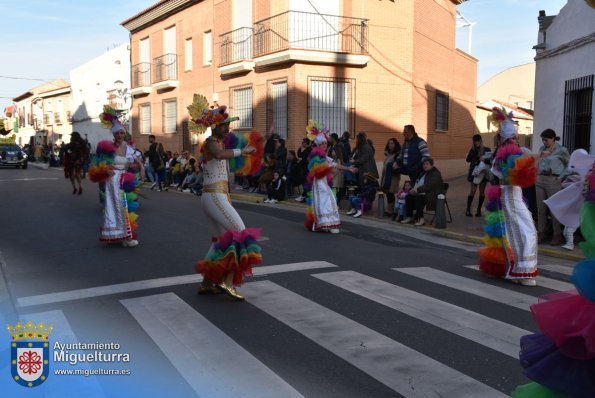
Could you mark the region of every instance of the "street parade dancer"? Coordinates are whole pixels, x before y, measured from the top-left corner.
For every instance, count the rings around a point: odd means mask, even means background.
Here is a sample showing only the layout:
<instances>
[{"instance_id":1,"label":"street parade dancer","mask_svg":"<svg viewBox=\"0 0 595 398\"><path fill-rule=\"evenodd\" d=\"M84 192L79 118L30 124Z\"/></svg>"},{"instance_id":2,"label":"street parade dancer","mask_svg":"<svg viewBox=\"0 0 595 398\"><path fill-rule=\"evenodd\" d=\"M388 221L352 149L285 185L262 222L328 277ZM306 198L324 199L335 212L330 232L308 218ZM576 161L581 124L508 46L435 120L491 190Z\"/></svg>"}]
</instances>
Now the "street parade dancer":
<instances>
[{"instance_id":1,"label":"street parade dancer","mask_svg":"<svg viewBox=\"0 0 595 398\"><path fill-rule=\"evenodd\" d=\"M500 186L492 186L488 192L488 197L484 243L488 246L480 251L480 270L488 275L503 277L514 282L529 286L535 286L537 273L537 232L530 212L523 199L522 188L534 185L536 180L536 172L535 159L532 155L518 145L516 124L512 121L512 114L506 114L505 110L494 108L491 117L492 123L497 126L503 143L497 150L492 167L492 171L500 180Z\"/></svg>"},{"instance_id":2,"label":"street parade dancer","mask_svg":"<svg viewBox=\"0 0 595 398\"><path fill-rule=\"evenodd\" d=\"M575 214L571 216L568 210L550 206L553 213L558 209L563 210L553 216L564 215L570 218L578 216L581 233L586 240L578 244L586 258L575 265L571 278L576 290L552 293L540 298L539 302L529 308L541 332L524 336L520 340L520 363L523 368L523 373L533 382L519 387L512 393L512 398L595 398L595 178L593 157L589 160L587 152L578 157L591 162L591 173L584 178L579 190L574 186L567 187L565 195L553 195L548 202L560 200L582 203L579 210L570 203L568 207L575 208ZM568 197L574 193L574 198Z\"/></svg>"},{"instance_id":3,"label":"street parade dancer","mask_svg":"<svg viewBox=\"0 0 595 398\"><path fill-rule=\"evenodd\" d=\"M244 282L244 276L252 276L252 266L262 262L261 248L257 241L260 235L260 229L246 228L241 218L232 205L229 193L229 174L233 169L240 175L247 175L260 168L260 159L263 153L262 137L256 132L251 133L247 139L229 133L231 122L240 118L228 116L226 106L221 106L208 108L208 103L203 96L195 95L194 103L189 107L193 123L204 129L211 127L212 135L205 140L201 148L201 159L204 175L204 184L201 199L201 206L212 227L213 234L212 243L204 259L195 265L196 272L203 274L203 281L198 290L198 294L212 294L223 292L237 300L245 299L235 288ZM202 104L203 112L193 114L192 105L195 110L198 104Z\"/></svg>"},{"instance_id":4,"label":"street parade dancer","mask_svg":"<svg viewBox=\"0 0 595 398\"><path fill-rule=\"evenodd\" d=\"M125 247L134 247L139 244L136 233L137 227L136 221L138 217L136 211L139 205L137 201L140 182L144 177L144 169L141 154L127 140L127 130L120 120L121 114L106 104L103 112L100 116L102 127L110 129L113 135L113 141L105 140L99 141L89 174L91 181L102 183L104 190L104 201L103 224L100 230L100 240L106 242L120 242Z\"/></svg>"},{"instance_id":5,"label":"street parade dancer","mask_svg":"<svg viewBox=\"0 0 595 398\"><path fill-rule=\"evenodd\" d=\"M337 197L331 185L334 170L348 170L356 173L357 169L340 165L336 163L333 159L327 156L328 134L329 130L310 119L306 127L307 137L315 146L310 153L308 159L308 168L307 183L310 187L306 200L307 208L305 227L311 231L323 231L336 234L340 232L341 222L337 202Z\"/></svg>"}]
</instances>

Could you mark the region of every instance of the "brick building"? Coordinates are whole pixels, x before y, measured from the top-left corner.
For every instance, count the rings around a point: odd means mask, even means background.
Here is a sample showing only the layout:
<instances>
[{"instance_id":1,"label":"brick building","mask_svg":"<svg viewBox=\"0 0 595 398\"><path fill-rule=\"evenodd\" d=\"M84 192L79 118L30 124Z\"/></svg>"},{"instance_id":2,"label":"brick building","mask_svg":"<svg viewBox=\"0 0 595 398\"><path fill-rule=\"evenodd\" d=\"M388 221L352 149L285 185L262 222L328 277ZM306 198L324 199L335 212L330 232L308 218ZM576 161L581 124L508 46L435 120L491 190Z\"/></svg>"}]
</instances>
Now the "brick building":
<instances>
[{"instance_id":1,"label":"brick building","mask_svg":"<svg viewBox=\"0 0 595 398\"><path fill-rule=\"evenodd\" d=\"M230 113L241 117L231 128L266 132L274 121L276 132L287 139L288 149L297 148L305 133L304 127L310 117L324 124L336 133L366 131L375 144L379 161L387 139L396 135L401 143L403 125L414 124L420 135L428 140L433 157L440 160L441 170L449 169L465 156L474 127L476 84L476 59L455 48L456 5L463 0L419 0L409 1L349 0L163 0L121 23L131 34L131 73L134 101L132 115L133 136L141 150L148 145L148 134L155 134L167 149L198 151L197 145L203 138L187 131L188 107L195 92L231 107Z\"/></svg>"}]
</instances>

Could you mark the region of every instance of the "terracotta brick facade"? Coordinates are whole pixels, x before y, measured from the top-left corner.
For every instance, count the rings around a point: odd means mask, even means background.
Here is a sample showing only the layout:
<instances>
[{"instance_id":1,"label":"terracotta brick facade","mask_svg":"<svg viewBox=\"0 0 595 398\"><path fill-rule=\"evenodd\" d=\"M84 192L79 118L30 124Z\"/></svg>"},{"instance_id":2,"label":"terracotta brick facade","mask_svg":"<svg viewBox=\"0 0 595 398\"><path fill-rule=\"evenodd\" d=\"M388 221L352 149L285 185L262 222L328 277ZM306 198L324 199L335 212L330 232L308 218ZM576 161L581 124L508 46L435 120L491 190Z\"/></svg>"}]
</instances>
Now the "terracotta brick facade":
<instances>
[{"instance_id":1,"label":"terracotta brick facade","mask_svg":"<svg viewBox=\"0 0 595 398\"><path fill-rule=\"evenodd\" d=\"M363 0L343 0L339 2L341 16L367 20L367 61L363 64L322 61L278 61L239 73L223 74L219 69L221 34L232 31L232 0L206 0L169 11L142 26L131 29L132 66L139 63L139 40L150 37L151 59L163 54L164 29L176 25L178 87L134 97L133 111L133 136L142 150L148 143L147 135L139 135L138 104L151 104L151 131L169 150L180 151L185 144L181 126L188 118L186 107L190 104L194 93L200 93L212 100L214 94L220 103L233 107L230 91L237 87L252 86L253 128L264 133L270 124L267 120L267 98L272 81L287 80L288 127L287 148L296 149L304 135L311 95L309 81L318 78L344 80L349 93L348 107L352 107L350 132L366 131L375 143L378 160L382 159L382 150L388 138L395 136L403 143L402 130L405 124L414 124L420 135L428 139L433 157L439 160L464 158L474 129L476 70L476 60L455 48L455 23L456 9L454 0L375 1ZM291 0L252 0L252 21L259 21L288 11ZM177 98L177 133L163 134L163 100ZM437 90L448 95L448 129L436 132L435 102ZM213 63L208 66L203 65L203 32L212 31ZM184 40L192 38L193 66L192 71L184 71ZM146 11L123 22L124 26L146 16ZM319 50L320 54L328 56L329 51ZM199 149L193 144L190 149L195 152Z\"/></svg>"}]
</instances>

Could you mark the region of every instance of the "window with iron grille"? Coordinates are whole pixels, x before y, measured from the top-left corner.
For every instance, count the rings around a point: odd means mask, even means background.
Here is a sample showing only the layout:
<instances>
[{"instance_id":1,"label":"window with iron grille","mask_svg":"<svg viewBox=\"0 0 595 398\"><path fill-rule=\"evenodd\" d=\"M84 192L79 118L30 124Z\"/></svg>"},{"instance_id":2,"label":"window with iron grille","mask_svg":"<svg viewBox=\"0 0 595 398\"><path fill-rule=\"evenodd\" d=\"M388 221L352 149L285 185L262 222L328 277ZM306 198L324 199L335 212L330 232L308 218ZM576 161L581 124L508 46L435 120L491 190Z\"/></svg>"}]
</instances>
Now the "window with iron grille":
<instances>
[{"instance_id":1,"label":"window with iron grille","mask_svg":"<svg viewBox=\"0 0 595 398\"><path fill-rule=\"evenodd\" d=\"M151 134L151 109L150 104L139 104L139 130L140 134Z\"/></svg>"},{"instance_id":2,"label":"window with iron grille","mask_svg":"<svg viewBox=\"0 0 595 398\"><path fill-rule=\"evenodd\" d=\"M287 139L288 123L288 89L287 81L274 81L268 83L267 110L267 132L274 122L274 132L282 138Z\"/></svg>"},{"instance_id":3,"label":"window with iron grille","mask_svg":"<svg viewBox=\"0 0 595 398\"><path fill-rule=\"evenodd\" d=\"M564 118L563 143L566 148L571 152L577 149L584 149L590 152L591 142L591 132L592 114L594 83L594 75L589 75L578 78L565 81Z\"/></svg>"},{"instance_id":4,"label":"window with iron grille","mask_svg":"<svg viewBox=\"0 0 595 398\"><path fill-rule=\"evenodd\" d=\"M163 133L177 133L177 99L171 100L163 100Z\"/></svg>"},{"instance_id":5,"label":"window with iron grille","mask_svg":"<svg viewBox=\"0 0 595 398\"><path fill-rule=\"evenodd\" d=\"M355 108L354 104L355 94L355 79L316 77L308 77L308 118L312 119L328 128L331 133L336 133L340 136L345 131L355 131Z\"/></svg>"},{"instance_id":6,"label":"window with iron grille","mask_svg":"<svg viewBox=\"0 0 595 398\"><path fill-rule=\"evenodd\" d=\"M231 129L250 129L253 125L252 114L253 116L253 89L251 85L247 87L233 88L231 90L232 106L230 115L240 117L239 121L236 121L231 124Z\"/></svg>"},{"instance_id":7,"label":"window with iron grille","mask_svg":"<svg viewBox=\"0 0 595 398\"><path fill-rule=\"evenodd\" d=\"M440 91L436 91L436 125L435 129L438 131L448 131L449 113L449 95L446 93Z\"/></svg>"}]
</instances>

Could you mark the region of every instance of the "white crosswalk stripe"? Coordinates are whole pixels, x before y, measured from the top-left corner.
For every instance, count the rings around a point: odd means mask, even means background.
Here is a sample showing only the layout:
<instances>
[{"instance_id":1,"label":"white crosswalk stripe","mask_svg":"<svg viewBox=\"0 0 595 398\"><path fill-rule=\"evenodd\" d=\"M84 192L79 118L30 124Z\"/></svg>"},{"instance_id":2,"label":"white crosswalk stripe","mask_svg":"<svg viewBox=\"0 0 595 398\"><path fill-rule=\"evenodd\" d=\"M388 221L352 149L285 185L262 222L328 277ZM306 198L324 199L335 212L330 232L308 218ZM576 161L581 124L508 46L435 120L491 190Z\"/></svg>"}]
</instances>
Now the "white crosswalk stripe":
<instances>
[{"instance_id":1,"label":"white crosswalk stripe","mask_svg":"<svg viewBox=\"0 0 595 398\"><path fill-rule=\"evenodd\" d=\"M538 276L537 281L538 285L554 290L561 291L566 291L575 289L574 285L568 282L566 282L555 279L542 276ZM479 266L475 265L464 266L471 269L479 270Z\"/></svg>"},{"instance_id":2,"label":"white crosswalk stripe","mask_svg":"<svg viewBox=\"0 0 595 398\"><path fill-rule=\"evenodd\" d=\"M455 289L501 303L528 311L531 305L537 303L537 297L532 296L489 284L486 282L482 282L449 273L428 267L416 267L412 268L393 268L393 270L435 283Z\"/></svg>"},{"instance_id":3,"label":"white crosswalk stripe","mask_svg":"<svg viewBox=\"0 0 595 398\"><path fill-rule=\"evenodd\" d=\"M199 396L221 398L238 396L270 398L281 397L303 397L299 393L259 361L186 303L173 293L155 295L120 301L138 322ZM212 382L221 378L223 374L234 374L233 382ZM197 364L210 364L207 366L197 366Z\"/></svg>"},{"instance_id":4,"label":"white crosswalk stripe","mask_svg":"<svg viewBox=\"0 0 595 398\"><path fill-rule=\"evenodd\" d=\"M359 318L355 321L334 305L327 309L325 294L315 302L305 293L294 293L290 284L286 288L262 277L283 272L308 271L303 277L333 286L333 293L368 300L368 304L398 318L401 314L450 333L435 332L457 340L452 349L444 342L445 351L456 350L464 340L474 343L473 352L510 362L518 357L520 337L532 332L469 309L463 304L456 305L435 297L425 289L423 293L374 277L358 272L338 269L338 265L322 261L313 261L254 268L255 274L261 276L260 280L248 282L239 289L248 301L233 308L237 312L251 307L251 316L243 317L236 327L254 328L264 317L277 323L275 342L285 344L283 330L304 336L302 343L324 348L325 358L335 356L342 366L352 366L380 388L389 389L407 398L446 397L505 397L498 382L488 378L484 380L481 372L471 375L445 360L450 354L433 358L422 349L409 347L395 334L382 334ZM136 296L115 301L137 330L144 332L150 349L167 359L168 371L186 381L185 391L194 391L197 396L220 397L238 396L261 397L300 397L306 394L298 380L287 378L288 368L278 372L270 362L264 363L260 352L235 341L225 325L218 325L219 320L201 315L201 305L195 306L173 292L145 295L139 291L198 282L202 277L195 275L184 275L179 277L165 278L18 298L20 307L38 305L46 300L53 304L136 291ZM429 267L392 268L399 273L452 289L452 297L471 294L493 301L493 308L514 307L527 311L538 299L496 280L481 281ZM32 320L55 324L58 340L74 342L79 341L61 310L30 314ZM85 380L85 397L105 396L97 379L92 377ZM540 277L540 285L555 290L566 290L571 284L553 279ZM219 297L212 297L215 303L219 303ZM467 354L456 352L455 357ZM460 266L474 269L478 266Z\"/></svg>"},{"instance_id":5,"label":"white crosswalk stripe","mask_svg":"<svg viewBox=\"0 0 595 398\"><path fill-rule=\"evenodd\" d=\"M507 396L445 365L341 315L269 281L249 283L242 290L251 297L250 303L282 322L401 394L410 398L440 397L504 397Z\"/></svg>"},{"instance_id":6,"label":"white crosswalk stripe","mask_svg":"<svg viewBox=\"0 0 595 398\"><path fill-rule=\"evenodd\" d=\"M317 278L416 318L480 344L484 345L514 358L518 357L520 337L531 332L522 329L431 297L352 271L342 271L313 275Z\"/></svg>"}]
</instances>

